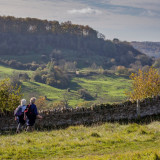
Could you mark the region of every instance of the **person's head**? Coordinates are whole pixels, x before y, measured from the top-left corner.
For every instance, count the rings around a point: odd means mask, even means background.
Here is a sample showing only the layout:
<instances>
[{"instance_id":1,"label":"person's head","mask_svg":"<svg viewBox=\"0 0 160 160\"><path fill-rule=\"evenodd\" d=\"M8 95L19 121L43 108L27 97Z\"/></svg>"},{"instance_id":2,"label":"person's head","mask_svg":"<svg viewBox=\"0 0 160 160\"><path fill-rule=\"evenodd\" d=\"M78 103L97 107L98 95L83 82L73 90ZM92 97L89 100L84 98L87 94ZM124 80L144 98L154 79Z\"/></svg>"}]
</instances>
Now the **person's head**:
<instances>
[{"instance_id":1,"label":"person's head","mask_svg":"<svg viewBox=\"0 0 160 160\"><path fill-rule=\"evenodd\" d=\"M30 99L30 103L33 104L35 103L36 99L37 98L33 97Z\"/></svg>"},{"instance_id":2,"label":"person's head","mask_svg":"<svg viewBox=\"0 0 160 160\"><path fill-rule=\"evenodd\" d=\"M23 99L21 101L21 106L22 106L26 105L26 101L27 100Z\"/></svg>"}]
</instances>

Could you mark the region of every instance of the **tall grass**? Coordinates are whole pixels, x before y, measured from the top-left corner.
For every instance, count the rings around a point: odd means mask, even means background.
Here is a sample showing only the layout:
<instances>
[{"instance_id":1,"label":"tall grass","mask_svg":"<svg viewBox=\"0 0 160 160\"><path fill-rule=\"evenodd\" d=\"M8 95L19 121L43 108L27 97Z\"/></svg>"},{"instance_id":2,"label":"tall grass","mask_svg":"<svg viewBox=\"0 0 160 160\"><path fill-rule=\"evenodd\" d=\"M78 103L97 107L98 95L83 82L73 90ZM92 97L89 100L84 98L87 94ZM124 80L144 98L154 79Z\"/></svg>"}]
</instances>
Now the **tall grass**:
<instances>
[{"instance_id":1,"label":"tall grass","mask_svg":"<svg viewBox=\"0 0 160 160\"><path fill-rule=\"evenodd\" d=\"M10 135L0 135L0 159L46 159L81 160L81 159L85 160L96 159L94 160L107 159L122 159L120 160L127 159L125 160L132 159L137 160L141 159L148 160L156 160L160 159L160 122L157 121L147 125L132 124L124 125L126 124L121 125L118 123L106 123L102 125L98 126L97 125L88 127L82 126L72 126L68 128L64 129L40 132L36 131L29 133L24 132L17 135L12 134Z\"/></svg>"}]
</instances>

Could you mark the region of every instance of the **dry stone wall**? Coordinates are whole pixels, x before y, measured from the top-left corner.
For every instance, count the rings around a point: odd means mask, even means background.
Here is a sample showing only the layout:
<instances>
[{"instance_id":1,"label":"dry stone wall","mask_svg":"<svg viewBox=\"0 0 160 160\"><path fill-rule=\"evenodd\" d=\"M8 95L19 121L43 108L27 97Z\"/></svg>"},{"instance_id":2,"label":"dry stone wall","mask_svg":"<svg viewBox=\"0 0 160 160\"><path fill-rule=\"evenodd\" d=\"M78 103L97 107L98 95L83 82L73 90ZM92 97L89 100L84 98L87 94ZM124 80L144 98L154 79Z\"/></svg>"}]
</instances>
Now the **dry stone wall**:
<instances>
[{"instance_id":1,"label":"dry stone wall","mask_svg":"<svg viewBox=\"0 0 160 160\"><path fill-rule=\"evenodd\" d=\"M46 128L63 127L71 125L84 125L100 122L102 122L120 120L129 119L127 120L136 119L137 117L137 112L136 107L137 107L136 103L133 103L129 101L121 104L111 104L113 105L108 104L104 104L92 106L89 108L78 108L74 109L70 108L61 108L53 110L41 111L39 111L39 114L43 116L43 120L37 120L36 123L36 127L39 128ZM150 115L156 115L160 114L160 100L158 99L145 99L144 101L140 103L140 117L144 117ZM1 115L0 116L0 131L4 130L15 129L17 125L12 114L7 116Z\"/></svg>"}]
</instances>

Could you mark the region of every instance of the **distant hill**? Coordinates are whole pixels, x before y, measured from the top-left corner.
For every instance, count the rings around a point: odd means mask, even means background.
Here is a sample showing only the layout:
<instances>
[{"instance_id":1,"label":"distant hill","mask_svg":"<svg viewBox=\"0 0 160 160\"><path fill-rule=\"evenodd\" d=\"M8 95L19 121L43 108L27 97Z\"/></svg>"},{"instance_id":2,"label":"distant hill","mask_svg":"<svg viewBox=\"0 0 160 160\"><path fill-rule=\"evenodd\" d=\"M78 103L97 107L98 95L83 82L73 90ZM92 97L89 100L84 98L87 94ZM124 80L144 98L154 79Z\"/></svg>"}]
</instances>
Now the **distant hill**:
<instances>
[{"instance_id":1,"label":"distant hill","mask_svg":"<svg viewBox=\"0 0 160 160\"><path fill-rule=\"evenodd\" d=\"M131 42L132 46L136 49L143 53L144 53L149 56L151 57L160 58L160 42L139 42L133 41L135 42Z\"/></svg>"},{"instance_id":2,"label":"distant hill","mask_svg":"<svg viewBox=\"0 0 160 160\"><path fill-rule=\"evenodd\" d=\"M144 54L132 47L130 43L126 42L122 42L117 39L112 40L105 40L103 35L99 33L95 30L88 26L85 26L74 24L68 21L60 24L58 21L51 21L43 20L32 18L26 18L4 17L0 17L0 58L7 60L11 59L15 59L24 63L35 61L37 63L48 63L48 61L53 60L57 63L62 63L65 61L70 62L74 62L80 68L88 67L95 63L95 64L104 68L108 68L114 66L122 65L129 68L132 64L151 65L153 60Z\"/></svg>"}]
</instances>

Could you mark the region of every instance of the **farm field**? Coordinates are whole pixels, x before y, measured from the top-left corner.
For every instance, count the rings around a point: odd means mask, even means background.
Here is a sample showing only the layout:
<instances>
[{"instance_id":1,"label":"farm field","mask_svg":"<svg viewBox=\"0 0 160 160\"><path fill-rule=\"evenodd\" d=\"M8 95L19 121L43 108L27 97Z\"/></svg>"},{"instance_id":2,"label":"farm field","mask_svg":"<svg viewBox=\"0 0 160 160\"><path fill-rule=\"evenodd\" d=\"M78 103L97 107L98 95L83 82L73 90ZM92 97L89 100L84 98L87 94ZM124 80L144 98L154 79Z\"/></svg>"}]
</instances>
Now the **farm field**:
<instances>
[{"instance_id":1,"label":"farm field","mask_svg":"<svg viewBox=\"0 0 160 160\"><path fill-rule=\"evenodd\" d=\"M91 160L89 159L97 160L129 160L127 159L134 160L156 160L160 159L160 121L155 121L149 124L134 124L136 123L128 124L111 123L107 123L100 125L96 125L88 127L82 126L72 126L68 128L64 129L55 130L49 131L36 131L29 133L23 132L17 135L12 133L0 135L0 159L44 159L49 160L53 159L64 160Z\"/></svg>"}]
</instances>

